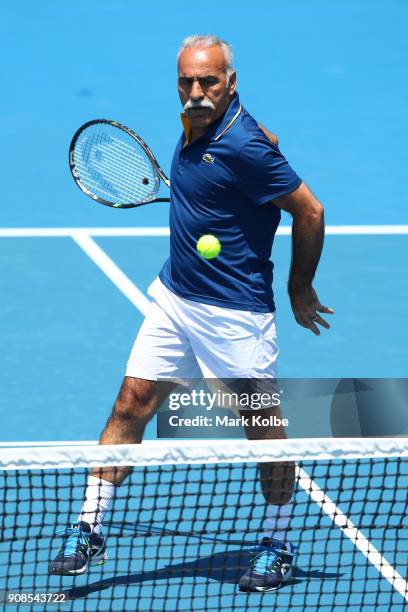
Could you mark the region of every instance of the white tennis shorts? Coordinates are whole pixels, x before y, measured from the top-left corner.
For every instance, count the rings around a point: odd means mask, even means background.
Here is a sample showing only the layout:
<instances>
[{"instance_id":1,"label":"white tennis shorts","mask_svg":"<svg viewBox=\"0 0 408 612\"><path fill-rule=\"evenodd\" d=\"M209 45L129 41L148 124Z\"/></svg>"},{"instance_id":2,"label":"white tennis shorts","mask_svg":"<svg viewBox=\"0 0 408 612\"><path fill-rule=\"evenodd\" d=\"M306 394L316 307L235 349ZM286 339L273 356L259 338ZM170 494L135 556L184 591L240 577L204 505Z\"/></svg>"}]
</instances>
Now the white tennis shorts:
<instances>
[{"instance_id":1,"label":"white tennis shorts","mask_svg":"<svg viewBox=\"0 0 408 612\"><path fill-rule=\"evenodd\" d=\"M276 365L278 353L275 313L262 313L238 310L204 304L179 297L164 286L158 277L148 288L148 294L152 299L147 315L138 333L127 364L126 375L149 380L170 379L184 380L198 378L276 378Z\"/></svg>"}]
</instances>

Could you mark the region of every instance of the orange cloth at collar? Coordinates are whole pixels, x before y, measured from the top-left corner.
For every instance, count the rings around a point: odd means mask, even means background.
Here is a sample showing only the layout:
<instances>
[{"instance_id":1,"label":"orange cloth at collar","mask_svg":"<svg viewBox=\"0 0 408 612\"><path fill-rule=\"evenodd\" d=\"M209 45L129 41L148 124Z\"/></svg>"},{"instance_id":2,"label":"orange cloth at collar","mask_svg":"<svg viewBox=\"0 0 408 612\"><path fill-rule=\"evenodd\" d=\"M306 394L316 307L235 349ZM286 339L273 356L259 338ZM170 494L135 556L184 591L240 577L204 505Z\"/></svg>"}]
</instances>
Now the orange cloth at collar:
<instances>
[{"instance_id":1,"label":"orange cloth at collar","mask_svg":"<svg viewBox=\"0 0 408 612\"><path fill-rule=\"evenodd\" d=\"M192 129L189 121L187 116L183 111L180 115L186 139L184 145L183 144L184 147L188 145L190 141L191 137Z\"/></svg>"},{"instance_id":2,"label":"orange cloth at collar","mask_svg":"<svg viewBox=\"0 0 408 612\"><path fill-rule=\"evenodd\" d=\"M190 144L192 131L191 125L185 112L181 112L180 115L186 139L183 145L183 148ZM223 135L233 124L243 109L241 105L235 115L228 124L223 130L214 140L219 140Z\"/></svg>"}]
</instances>

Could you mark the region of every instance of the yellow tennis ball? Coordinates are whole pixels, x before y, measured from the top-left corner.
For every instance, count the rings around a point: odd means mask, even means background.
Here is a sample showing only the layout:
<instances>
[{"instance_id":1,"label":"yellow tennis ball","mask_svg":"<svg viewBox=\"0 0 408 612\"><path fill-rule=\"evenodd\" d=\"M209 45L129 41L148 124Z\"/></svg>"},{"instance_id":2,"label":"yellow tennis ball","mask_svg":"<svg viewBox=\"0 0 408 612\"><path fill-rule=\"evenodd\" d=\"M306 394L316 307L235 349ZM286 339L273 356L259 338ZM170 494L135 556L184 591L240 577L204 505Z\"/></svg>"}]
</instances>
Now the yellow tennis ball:
<instances>
[{"instance_id":1,"label":"yellow tennis ball","mask_svg":"<svg viewBox=\"0 0 408 612\"><path fill-rule=\"evenodd\" d=\"M203 258L208 259L212 259L218 256L221 250L221 245L219 240L213 235L202 235L198 241L196 247L198 252Z\"/></svg>"}]
</instances>

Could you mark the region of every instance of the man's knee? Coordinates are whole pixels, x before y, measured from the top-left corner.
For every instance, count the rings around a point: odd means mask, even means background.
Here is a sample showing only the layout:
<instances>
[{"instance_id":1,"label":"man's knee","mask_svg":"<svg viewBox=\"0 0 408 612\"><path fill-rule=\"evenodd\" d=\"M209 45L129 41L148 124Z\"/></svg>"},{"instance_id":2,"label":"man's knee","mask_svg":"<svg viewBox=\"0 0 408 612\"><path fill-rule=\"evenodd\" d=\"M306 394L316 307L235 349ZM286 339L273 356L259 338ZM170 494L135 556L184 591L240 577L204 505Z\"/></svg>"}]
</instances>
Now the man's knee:
<instances>
[{"instance_id":1,"label":"man's knee","mask_svg":"<svg viewBox=\"0 0 408 612\"><path fill-rule=\"evenodd\" d=\"M157 383L154 381L149 381L131 377L125 377L121 387L113 409L113 416L122 420L135 420L140 421L149 420L153 412L157 409L156 402L156 388Z\"/></svg>"}]
</instances>

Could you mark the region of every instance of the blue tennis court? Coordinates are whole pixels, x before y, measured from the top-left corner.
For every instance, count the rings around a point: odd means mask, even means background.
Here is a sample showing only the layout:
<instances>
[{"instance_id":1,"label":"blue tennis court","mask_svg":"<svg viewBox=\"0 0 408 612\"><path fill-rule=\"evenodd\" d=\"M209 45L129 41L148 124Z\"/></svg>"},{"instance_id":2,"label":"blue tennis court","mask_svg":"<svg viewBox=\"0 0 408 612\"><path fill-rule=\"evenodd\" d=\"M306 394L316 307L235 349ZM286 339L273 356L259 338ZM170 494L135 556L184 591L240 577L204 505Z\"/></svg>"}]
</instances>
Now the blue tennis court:
<instances>
[{"instance_id":1,"label":"blue tennis court","mask_svg":"<svg viewBox=\"0 0 408 612\"><path fill-rule=\"evenodd\" d=\"M142 134L167 172L180 130L174 59L181 39L192 32L213 32L231 42L235 52L241 100L251 113L279 136L282 153L325 205L327 237L315 284L322 301L336 310L331 330L318 338L295 324L286 291L290 257L289 217L285 214L273 250L280 353L280 376L288 378L406 378L408 336L404 314L408 296L406 265L408 222L405 187L408 129L405 112L408 90L402 77L408 58L405 42L408 8L402 0L363 2L278 2L186 4L182 2L133 3L129 0L90 0L85 3L15 1L4 9L0 25L4 90L0 104L3 133L2 168L4 177L0 215L0 293L0 335L2 339L1 384L2 442L95 441L110 412L130 350L148 305L147 290L169 253L168 204L158 204L127 211L113 210L93 203L77 190L68 171L67 154L70 138L79 125L96 116L120 120ZM254 610L285 606L312 611L317 605L338 610L389 605L390 610L402 609L403 598L371 564L359 571L369 594L354 593L347 565L361 553L325 516L315 549L305 540L300 572L291 588L280 592L278 601L239 594L233 580L220 581L217 571L226 553L234 555L241 546L219 544L208 566L209 545L204 539L189 561L200 558L202 564L182 585L176 577L169 593L191 598L191 576L198 576L195 604L198 610L209 574L214 589L213 610L219 610L232 604ZM345 570L343 595L333 608L331 568L321 581L322 561L340 549ZM381 510L382 516L403 510L407 480L405 471L397 482L391 472ZM406 539L391 529L387 534L386 560L406 579ZM131 599L125 601L107 566L90 575L96 590L113 589L115 609L135 609ZM140 568L135 560L130 567L120 567L120 578L143 599L155 596L148 579L140 592ZM350 509L354 524L366 523L372 507L356 503ZM335 498L342 475L337 467L332 476L328 493ZM46 566L51 529L43 535L41 563ZM188 536L167 536L180 549L191 545ZM309 581L317 593L304 605L304 582ZM129 548L141 542L139 534L122 535ZM379 541L381 526L368 532L374 545ZM146 438L156 437L155 420L148 425ZM364 472L358 476L361 490L370 485ZM350 503L345 490L340 496L339 508ZM85 597L75 604L80 611Z\"/></svg>"}]
</instances>

